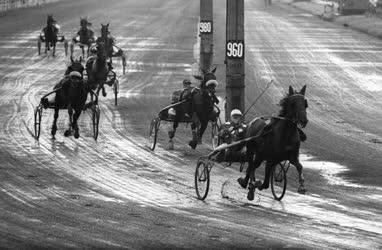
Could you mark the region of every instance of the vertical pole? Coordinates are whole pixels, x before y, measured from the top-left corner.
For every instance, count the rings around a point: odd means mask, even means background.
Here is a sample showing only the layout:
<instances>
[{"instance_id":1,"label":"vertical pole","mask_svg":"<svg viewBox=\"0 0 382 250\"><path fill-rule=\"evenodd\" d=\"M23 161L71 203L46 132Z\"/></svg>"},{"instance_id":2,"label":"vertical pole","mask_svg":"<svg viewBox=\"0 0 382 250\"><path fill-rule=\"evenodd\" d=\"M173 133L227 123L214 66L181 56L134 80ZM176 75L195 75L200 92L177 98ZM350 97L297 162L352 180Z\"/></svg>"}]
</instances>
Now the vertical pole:
<instances>
[{"instance_id":1,"label":"vertical pole","mask_svg":"<svg viewBox=\"0 0 382 250\"><path fill-rule=\"evenodd\" d=\"M208 70L212 64L213 56L213 0L200 0L200 16L199 31L200 39L200 68L203 72L203 70Z\"/></svg>"},{"instance_id":2,"label":"vertical pole","mask_svg":"<svg viewBox=\"0 0 382 250\"><path fill-rule=\"evenodd\" d=\"M244 50L245 52L244 43L244 0L226 0L226 51L226 120L233 109L240 109L244 114L245 104L245 90L244 92L245 85L244 78L245 80Z\"/></svg>"}]
</instances>

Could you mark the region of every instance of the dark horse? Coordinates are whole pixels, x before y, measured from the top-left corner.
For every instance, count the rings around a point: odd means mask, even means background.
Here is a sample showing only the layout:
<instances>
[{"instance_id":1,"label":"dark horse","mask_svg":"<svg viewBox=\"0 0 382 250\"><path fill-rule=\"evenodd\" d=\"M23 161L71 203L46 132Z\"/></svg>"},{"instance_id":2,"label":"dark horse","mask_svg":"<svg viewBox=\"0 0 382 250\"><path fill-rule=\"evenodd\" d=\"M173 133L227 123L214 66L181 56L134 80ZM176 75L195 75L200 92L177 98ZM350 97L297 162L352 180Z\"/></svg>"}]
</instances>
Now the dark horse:
<instances>
[{"instance_id":1,"label":"dark horse","mask_svg":"<svg viewBox=\"0 0 382 250\"><path fill-rule=\"evenodd\" d=\"M76 43L80 43L80 47L82 51L82 56L85 57L85 51L84 46L87 46L87 55L89 55L89 49L91 45L96 42L95 41L94 32L89 28L92 24L86 19L88 18L80 18L80 29L72 40L72 42L70 46L71 55L73 55L74 45Z\"/></svg>"},{"instance_id":2,"label":"dark horse","mask_svg":"<svg viewBox=\"0 0 382 250\"><path fill-rule=\"evenodd\" d=\"M216 68L212 69L214 70L208 71L204 71L202 76L193 76L197 79L201 81L200 88L194 88L191 90L191 94L187 97L188 101L176 108L177 112L176 113L175 121L173 123L173 129L169 131L170 144L168 148L173 149L173 142L172 140L175 135L176 130L185 113L189 114L192 122L191 125L193 139L189 142L189 146L193 149L195 149L198 143L201 142L202 137L208 125L208 121L213 121L217 119L217 115L214 111L214 104L219 102L215 95L215 88L206 87L206 83L210 80L216 80L215 72Z\"/></svg>"},{"instance_id":3,"label":"dark horse","mask_svg":"<svg viewBox=\"0 0 382 250\"><path fill-rule=\"evenodd\" d=\"M79 131L77 121L84 107L86 101L87 95L87 89L86 84L83 78L83 74L84 68L81 62L82 59L78 60L73 60L71 56L71 65L67 69L64 77L54 88L56 91L54 102L52 105L55 111L54 115L54 119L51 131L51 133L54 139L57 129L57 121L59 114L59 109L68 109L69 119L69 128L65 131L64 136L70 136L74 129L74 137L79 139ZM45 100L40 100L45 108L50 107L48 99L43 99Z\"/></svg>"},{"instance_id":4,"label":"dark horse","mask_svg":"<svg viewBox=\"0 0 382 250\"><path fill-rule=\"evenodd\" d=\"M40 35L40 40L44 42L45 42L45 53L50 50L51 46L53 51L52 53L54 57L55 55L56 44L58 40L58 34L59 30L55 20L54 21L53 15L48 15L47 20L47 26L42 30L43 35L44 36Z\"/></svg>"},{"instance_id":5,"label":"dark horse","mask_svg":"<svg viewBox=\"0 0 382 250\"><path fill-rule=\"evenodd\" d=\"M298 193L305 193L304 180L302 171L303 167L299 161L299 150L301 140L305 140L305 134L299 129L306 126L308 122L306 110L307 106L307 101L305 98L306 85L299 92L295 92L290 85L289 92L280 102L281 110L277 117L272 117L268 126L264 119L258 118L252 120L249 124L246 137L259 136L246 144L247 149L246 156L248 162L248 166L245 178L239 178L238 182L245 189L249 183L248 199L253 201L255 186L260 190L269 188L269 180L272 169L276 164L287 160L297 168L299 175L299 184ZM262 184L255 183L255 170L260 166L263 161L266 161L265 174L264 180Z\"/></svg>"},{"instance_id":6,"label":"dark horse","mask_svg":"<svg viewBox=\"0 0 382 250\"><path fill-rule=\"evenodd\" d=\"M116 46L116 42L114 37L111 36L109 30L109 23L105 25L101 23L101 37L97 38L97 42L101 41L105 44L105 48L107 56L109 60L109 66L111 70L112 68L112 58L115 57L121 57L123 68L125 73L126 60L125 55L122 49ZM114 50L117 49L117 51Z\"/></svg>"},{"instance_id":7,"label":"dark horse","mask_svg":"<svg viewBox=\"0 0 382 250\"><path fill-rule=\"evenodd\" d=\"M109 70L109 66L107 62L107 56L104 43L101 41L97 41L96 48L96 55L88 58L87 62L86 63L86 70L88 78L88 82L89 86L92 90L97 88L96 92L97 96L102 88L102 96L106 96L104 85L106 83Z\"/></svg>"}]
</instances>

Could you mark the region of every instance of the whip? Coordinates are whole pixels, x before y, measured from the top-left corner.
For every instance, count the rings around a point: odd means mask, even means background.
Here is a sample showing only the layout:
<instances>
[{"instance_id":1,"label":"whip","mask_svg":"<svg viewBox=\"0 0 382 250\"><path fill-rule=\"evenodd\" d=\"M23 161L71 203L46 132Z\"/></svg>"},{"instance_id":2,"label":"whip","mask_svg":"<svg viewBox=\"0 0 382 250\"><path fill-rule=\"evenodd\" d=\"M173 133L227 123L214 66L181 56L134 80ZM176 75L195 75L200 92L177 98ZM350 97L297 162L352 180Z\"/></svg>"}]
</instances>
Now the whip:
<instances>
[{"instance_id":1,"label":"whip","mask_svg":"<svg viewBox=\"0 0 382 250\"><path fill-rule=\"evenodd\" d=\"M266 91L270 86L273 82L273 80L272 80L269 82L268 83L266 87L254 101L250 106L245 112L243 115L243 118L248 112L256 103Z\"/></svg>"}]
</instances>

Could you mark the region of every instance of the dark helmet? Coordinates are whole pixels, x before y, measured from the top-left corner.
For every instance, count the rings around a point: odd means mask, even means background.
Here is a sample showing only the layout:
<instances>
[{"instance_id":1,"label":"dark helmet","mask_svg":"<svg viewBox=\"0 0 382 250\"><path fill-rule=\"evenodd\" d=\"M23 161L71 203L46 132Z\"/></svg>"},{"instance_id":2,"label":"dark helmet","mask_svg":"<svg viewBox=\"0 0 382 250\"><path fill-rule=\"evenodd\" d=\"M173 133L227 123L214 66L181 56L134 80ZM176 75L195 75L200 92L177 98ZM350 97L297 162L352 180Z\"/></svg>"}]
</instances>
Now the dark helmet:
<instances>
[{"instance_id":1,"label":"dark helmet","mask_svg":"<svg viewBox=\"0 0 382 250\"><path fill-rule=\"evenodd\" d=\"M183 81L183 85L191 85L192 84L190 80L186 79L184 80Z\"/></svg>"}]
</instances>

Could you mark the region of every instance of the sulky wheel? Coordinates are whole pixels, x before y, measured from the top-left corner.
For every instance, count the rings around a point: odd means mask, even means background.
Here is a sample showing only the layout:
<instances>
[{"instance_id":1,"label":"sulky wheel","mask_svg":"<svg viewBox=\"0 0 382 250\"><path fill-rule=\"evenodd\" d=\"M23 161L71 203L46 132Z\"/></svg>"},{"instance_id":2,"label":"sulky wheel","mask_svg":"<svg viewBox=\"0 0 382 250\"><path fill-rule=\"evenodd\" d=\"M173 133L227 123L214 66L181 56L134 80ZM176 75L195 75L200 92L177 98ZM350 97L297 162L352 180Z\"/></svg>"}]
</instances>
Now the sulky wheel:
<instances>
[{"instance_id":1,"label":"sulky wheel","mask_svg":"<svg viewBox=\"0 0 382 250\"><path fill-rule=\"evenodd\" d=\"M119 88L119 83L118 79L115 79L114 81L113 88L115 99L115 105L117 105L117 101Z\"/></svg>"},{"instance_id":2,"label":"sulky wheel","mask_svg":"<svg viewBox=\"0 0 382 250\"><path fill-rule=\"evenodd\" d=\"M271 177L271 187L272 193L275 199L280 201L283 197L285 193L287 185L287 177L285 168L286 164L289 164L289 162L285 161L278 164L277 164L272 168Z\"/></svg>"},{"instance_id":3,"label":"sulky wheel","mask_svg":"<svg viewBox=\"0 0 382 250\"><path fill-rule=\"evenodd\" d=\"M213 122L212 125L211 132L212 144L212 148L215 149L218 145L219 147L219 136L218 138L219 127L217 123L218 122Z\"/></svg>"},{"instance_id":4,"label":"sulky wheel","mask_svg":"<svg viewBox=\"0 0 382 250\"><path fill-rule=\"evenodd\" d=\"M208 161L203 159L199 159L197 165L195 172L195 188L198 199L203 200L207 197L209 189L210 181L210 165Z\"/></svg>"},{"instance_id":5,"label":"sulky wheel","mask_svg":"<svg viewBox=\"0 0 382 250\"><path fill-rule=\"evenodd\" d=\"M155 118L151 121L149 131L149 138L150 148L153 152L154 151L157 141L159 128L161 120L158 116L157 118Z\"/></svg>"},{"instance_id":6,"label":"sulky wheel","mask_svg":"<svg viewBox=\"0 0 382 250\"><path fill-rule=\"evenodd\" d=\"M36 140L38 140L40 135L41 127L42 108L42 106L40 105L36 107L34 113L34 127L35 133L34 135Z\"/></svg>"},{"instance_id":7,"label":"sulky wheel","mask_svg":"<svg viewBox=\"0 0 382 250\"><path fill-rule=\"evenodd\" d=\"M96 104L97 105L93 105L91 111L92 109L92 119L93 133L93 137L96 141L98 137L99 128L100 110L98 105Z\"/></svg>"}]
</instances>

